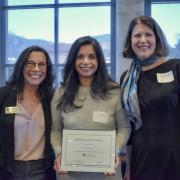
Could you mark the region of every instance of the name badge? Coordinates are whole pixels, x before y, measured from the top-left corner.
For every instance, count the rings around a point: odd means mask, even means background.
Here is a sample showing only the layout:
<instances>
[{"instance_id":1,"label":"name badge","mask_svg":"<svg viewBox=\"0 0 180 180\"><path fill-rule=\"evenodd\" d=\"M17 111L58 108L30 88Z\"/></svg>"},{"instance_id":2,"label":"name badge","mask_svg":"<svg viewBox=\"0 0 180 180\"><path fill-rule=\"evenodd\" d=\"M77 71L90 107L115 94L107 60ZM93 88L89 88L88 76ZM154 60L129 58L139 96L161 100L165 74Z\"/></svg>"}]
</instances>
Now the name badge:
<instances>
[{"instance_id":1,"label":"name badge","mask_svg":"<svg viewBox=\"0 0 180 180\"><path fill-rule=\"evenodd\" d=\"M106 112L97 111L93 111L93 121L96 122L103 123L107 123L108 121L108 113Z\"/></svg>"},{"instance_id":2,"label":"name badge","mask_svg":"<svg viewBox=\"0 0 180 180\"><path fill-rule=\"evenodd\" d=\"M170 71L166 73L157 73L157 81L160 83L166 83L174 81L174 78L173 73L174 72Z\"/></svg>"},{"instance_id":3,"label":"name badge","mask_svg":"<svg viewBox=\"0 0 180 180\"><path fill-rule=\"evenodd\" d=\"M14 114L18 112L19 108L18 106L14 106L12 107L5 107L5 114Z\"/></svg>"}]
</instances>

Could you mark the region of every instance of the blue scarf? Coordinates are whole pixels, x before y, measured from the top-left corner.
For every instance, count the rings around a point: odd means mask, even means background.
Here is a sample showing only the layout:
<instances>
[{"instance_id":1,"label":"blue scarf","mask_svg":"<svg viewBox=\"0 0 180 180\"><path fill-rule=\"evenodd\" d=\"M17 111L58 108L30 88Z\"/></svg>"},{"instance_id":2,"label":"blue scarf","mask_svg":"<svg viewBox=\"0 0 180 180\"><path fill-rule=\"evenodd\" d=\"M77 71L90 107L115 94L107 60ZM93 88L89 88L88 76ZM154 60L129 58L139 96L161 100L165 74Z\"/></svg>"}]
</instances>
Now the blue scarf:
<instances>
[{"instance_id":1,"label":"blue scarf","mask_svg":"<svg viewBox=\"0 0 180 180\"><path fill-rule=\"evenodd\" d=\"M141 69L146 66L154 64L159 58L159 56L156 56L154 55L144 60L141 60L137 58L134 59L132 63L125 76L121 86L122 94L122 100L129 120L134 123L135 127L136 130L140 128L142 124L141 116L140 111L139 103L137 93L137 83Z\"/></svg>"}]
</instances>

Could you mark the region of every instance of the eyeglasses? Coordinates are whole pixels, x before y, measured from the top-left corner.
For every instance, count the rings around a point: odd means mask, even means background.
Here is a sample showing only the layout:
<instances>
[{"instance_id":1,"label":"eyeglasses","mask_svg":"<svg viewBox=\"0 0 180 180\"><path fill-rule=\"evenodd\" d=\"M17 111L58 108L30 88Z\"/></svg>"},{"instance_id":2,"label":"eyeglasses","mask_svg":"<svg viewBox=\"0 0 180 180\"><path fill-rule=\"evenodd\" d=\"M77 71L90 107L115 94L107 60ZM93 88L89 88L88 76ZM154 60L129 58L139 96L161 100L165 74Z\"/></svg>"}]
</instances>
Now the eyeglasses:
<instances>
[{"instance_id":1,"label":"eyeglasses","mask_svg":"<svg viewBox=\"0 0 180 180\"><path fill-rule=\"evenodd\" d=\"M45 63L39 62L41 63L36 63L32 61L27 61L25 65L25 68L30 69L34 69L36 66L37 65L39 66L37 67L41 70L45 70L47 68L47 64Z\"/></svg>"}]
</instances>

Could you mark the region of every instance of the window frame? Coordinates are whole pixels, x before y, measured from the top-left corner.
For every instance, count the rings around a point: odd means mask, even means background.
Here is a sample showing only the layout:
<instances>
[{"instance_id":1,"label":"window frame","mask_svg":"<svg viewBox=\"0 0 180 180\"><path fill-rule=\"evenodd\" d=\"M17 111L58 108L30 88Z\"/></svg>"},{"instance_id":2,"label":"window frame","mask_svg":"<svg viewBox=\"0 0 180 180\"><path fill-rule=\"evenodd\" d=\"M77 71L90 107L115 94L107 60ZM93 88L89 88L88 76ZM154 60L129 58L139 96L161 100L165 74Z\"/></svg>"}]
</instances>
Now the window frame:
<instances>
[{"instance_id":1,"label":"window frame","mask_svg":"<svg viewBox=\"0 0 180 180\"><path fill-rule=\"evenodd\" d=\"M114 80L116 77L116 0L107 1L101 2L96 2L68 3L59 3L60 0L54 0L54 4L44 4L22 5L7 5L8 0L6 1L0 1L0 42L2 42L2 44L0 47L0 57L2 57L2 59L0 62L0 85L1 85L5 84L6 78L5 72L7 67L12 67L15 65L13 64L6 64L7 55L6 54L6 41L8 34L8 27L7 29L8 19L7 14L9 10L33 9L39 9L50 8L54 9L54 65L54 71L56 75L58 72L58 68L64 66L64 64L62 64L58 63L59 51L59 23L59 9L62 8L91 7L97 7L110 6L110 19L111 27L110 31L111 39L110 45L111 59L110 63L107 63L107 67L111 67L111 75ZM58 85L57 78L55 84Z\"/></svg>"},{"instance_id":2,"label":"window frame","mask_svg":"<svg viewBox=\"0 0 180 180\"><path fill-rule=\"evenodd\" d=\"M160 4L160 3L164 4L173 3L180 3L180 0L144 0L144 9L145 15L151 16L151 7L152 3L156 4L154 3Z\"/></svg>"}]
</instances>

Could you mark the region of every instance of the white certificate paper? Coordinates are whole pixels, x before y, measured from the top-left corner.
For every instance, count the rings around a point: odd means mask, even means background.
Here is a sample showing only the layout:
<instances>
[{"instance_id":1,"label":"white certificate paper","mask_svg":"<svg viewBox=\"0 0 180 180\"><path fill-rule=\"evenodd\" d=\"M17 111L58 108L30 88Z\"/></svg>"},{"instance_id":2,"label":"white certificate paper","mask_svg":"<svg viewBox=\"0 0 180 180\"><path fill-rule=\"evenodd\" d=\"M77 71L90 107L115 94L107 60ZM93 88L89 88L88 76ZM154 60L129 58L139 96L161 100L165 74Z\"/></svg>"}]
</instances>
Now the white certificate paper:
<instances>
[{"instance_id":1,"label":"white certificate paper","mask_svg":"<svg viewBox=\"0 0 180 180\"><path fill-rule=\"evenodd\" d=\"M102 131L80 130L63 130L62 154L61 163L61 169L65 171L71 171L92 172L115 172L115 148L116 134L115 130L113 131Z\"/></svg>"}]
</instances>

